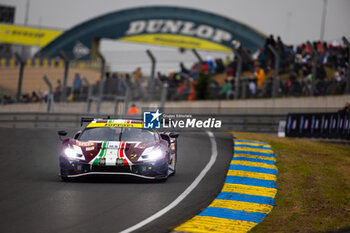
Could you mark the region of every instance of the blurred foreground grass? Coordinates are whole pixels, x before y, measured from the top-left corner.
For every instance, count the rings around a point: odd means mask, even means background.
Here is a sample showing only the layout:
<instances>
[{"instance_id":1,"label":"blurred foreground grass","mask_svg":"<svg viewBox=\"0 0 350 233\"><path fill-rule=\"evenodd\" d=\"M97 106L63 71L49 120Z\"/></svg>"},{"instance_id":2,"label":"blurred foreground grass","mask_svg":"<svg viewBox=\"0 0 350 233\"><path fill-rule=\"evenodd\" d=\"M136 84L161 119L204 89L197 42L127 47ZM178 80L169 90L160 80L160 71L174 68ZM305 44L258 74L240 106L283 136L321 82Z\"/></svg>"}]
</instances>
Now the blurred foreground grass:
<instances>
[{"instance_id":1,"label":"blurred foreground grass","mask_svg":"<svg viewBox=\"0 0 350 233\"><path fill-rule=\"evenodd\" d=\"M254 140L269 143L271 146L277 158L276 164L278 168L277 183L278 191L275 200L275 206L269 215L251 231L255 233L262 232L334 232L338 231L345 232L350 231L350 146L292 138L279 138L275 136L261 134L238 132L234 132L234 136L239 139Z\"/></svg>"}]
</instances>

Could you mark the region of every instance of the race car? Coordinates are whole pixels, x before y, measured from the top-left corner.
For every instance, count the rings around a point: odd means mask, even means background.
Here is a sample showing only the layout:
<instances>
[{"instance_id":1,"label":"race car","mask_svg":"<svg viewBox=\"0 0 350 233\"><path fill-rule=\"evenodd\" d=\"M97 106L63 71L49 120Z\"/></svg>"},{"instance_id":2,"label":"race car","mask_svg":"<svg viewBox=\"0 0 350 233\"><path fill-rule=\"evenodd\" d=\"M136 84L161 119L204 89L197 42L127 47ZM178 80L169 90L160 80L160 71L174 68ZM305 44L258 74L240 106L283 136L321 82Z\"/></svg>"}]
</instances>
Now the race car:
<instances>
[{"instance_id":1,"label":"race car","mask_svg":"<svg viewBox=\"0 0 350 233\"><path fill-rule=\"evenodd\" d=\"M75 177L90 175L126 175L135 176L148 179L157 179L165 181L170 175L174 175L176 171L177 153L177 139L180 134L173 132L159 132L154 129L149 129L143 128L142 121L132 120L104 119L82 118L81 123L88 122L87 126L82 130L76 132L73 138L61 138L67 135L67 131L57 131L62 141L59 158L60 166L60 178L65 181L70 180Z\"/></svg>"}]
</instances>

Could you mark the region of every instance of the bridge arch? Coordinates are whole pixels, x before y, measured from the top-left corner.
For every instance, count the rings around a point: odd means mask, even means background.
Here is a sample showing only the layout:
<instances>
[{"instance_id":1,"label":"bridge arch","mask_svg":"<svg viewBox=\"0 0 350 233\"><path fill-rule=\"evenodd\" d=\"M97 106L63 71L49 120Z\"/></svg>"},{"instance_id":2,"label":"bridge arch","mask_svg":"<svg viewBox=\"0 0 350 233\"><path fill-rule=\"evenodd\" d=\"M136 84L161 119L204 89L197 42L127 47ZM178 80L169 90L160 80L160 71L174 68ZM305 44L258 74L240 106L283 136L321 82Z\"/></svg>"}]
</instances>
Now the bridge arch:
<instances>
[{"instance_id":1,"label":"bridge arch","mask_svg":"<svg viewBox=\"0 0 350 233\"><path fill-rule=\"evenodd\" d=\"M179 47L191 49L208 50L230 52L232 40L239 40L243 47L253 50L263 46L265 39L265 35L250 27L237 21L216 14L194 9L174 7L155 6L157 7L145 7L122 10L106 14L81 23L66 31L38 52L41 57L56 57L62 49L70 59L81 60L89 59L96 56L98 49L100 39L105 38L140 43Z\"/></svg>"}]
</instances>

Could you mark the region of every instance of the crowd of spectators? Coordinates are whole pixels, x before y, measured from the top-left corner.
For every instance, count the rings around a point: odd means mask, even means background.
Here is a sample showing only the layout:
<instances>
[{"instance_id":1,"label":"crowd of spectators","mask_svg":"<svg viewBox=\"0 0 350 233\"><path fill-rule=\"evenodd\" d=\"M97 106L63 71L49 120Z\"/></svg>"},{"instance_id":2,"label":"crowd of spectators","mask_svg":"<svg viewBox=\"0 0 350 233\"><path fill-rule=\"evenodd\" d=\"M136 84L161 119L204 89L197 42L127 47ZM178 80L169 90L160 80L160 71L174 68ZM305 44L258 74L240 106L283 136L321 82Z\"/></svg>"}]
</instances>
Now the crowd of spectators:
<instances>
[{"instance_id":1,"label":"crowd of spectators","mask_svg":"<svg viewBox=\"0 0 350 233\"><path fill-rule=\"evenodd\" d=\"M317 59L316 76L312 77L314 50L307 42L296 46L285 44L280 37L275 38L271 35L266 39L265 46L253 52L241 47L237 48L242 58L242 70L239 90L240 98L248 98L271 97L273 86L273 79L275 60L274 53L269 49L270 45L276 50L280 58L279 62L280 66L278 77L278 96L308 96L311 91L311 80L314 79L315 87L313 91L314 95L343 94L345 90L347 73L349 69L349 49L336 41L330 42L324 42L316 41L312 43L318 54ZM224 60L220 58L214 59L209 56L204 61L195 63L189 68L180 63L177 71L172 70L166 73L158 72L153 83L149 83L149 78L145 78L140 67L130 74L126 73L107 72L104 80L103 89L104 100L114 100L115 96L124 96L128 87L131 100L144 100L148 97L148 93L152 88L155 98L160 98L161 89L164 83L168 85L167 100L180 100L211 99L234 99L235 93L237 58L232 59L228 55ZM86 101L88 94L88 85L77 72L71 87L67 87L65 95L68 101ZM41 96L34 92L30 95L22 95L23 102L38 102L42 100L47 100L49 94L46 90ZM60 101L62 93L62 80L58 80L53 92L55 101ZM99 90L99 77L92 84L92 95L97 95ZM2 103L13 103L11 96L3 95ZM224 79L212 78L218 74L224 74Z\"/></svg>"},{"instance_id":2,"label":"crowd of spectators","mask_svg":"<svg viewBox=\"0 0 350 233\"><path fill-rule=\"evenodd\" d=\"M312 67L313 52L311 47L306 43L295 46L285 44L279 36L275 41L274 35L270 35L266 40L265 45L254 53L241 47L237 49L240 53L243 61L242 68L241 80L239 88L241 98L271 97L273 86L273 76L274 72L275 58L272 52L269 48L269 44L276 50L280 57L279 64L280 64L277 85L278 83L278 96L307 96L311 93ZM219 73L226 72L226 80L220 85L217 80L211 80L208 88L210 89L208 98L215 99L230 99L234 98L235 92L235 79L237 63L237 59L232 60L228 57L224 60L208 58L199 67L197 62L190 69L186 69L182 63L178 72L171 71L168 75L158 74L160 80L169 82L169 92L168 99L172 100L183 99L193 100L196 90L197 74L200 68L203 73L212 76ZM346 78L348 70L349 52L348 48L335 41L329 43L325 42L316 41L311 44L317 51L317 57L316 74L314 78L314 85L313 94L317 96L331 94L344 94L346 85Z\"/></svg>"}]
</instances>

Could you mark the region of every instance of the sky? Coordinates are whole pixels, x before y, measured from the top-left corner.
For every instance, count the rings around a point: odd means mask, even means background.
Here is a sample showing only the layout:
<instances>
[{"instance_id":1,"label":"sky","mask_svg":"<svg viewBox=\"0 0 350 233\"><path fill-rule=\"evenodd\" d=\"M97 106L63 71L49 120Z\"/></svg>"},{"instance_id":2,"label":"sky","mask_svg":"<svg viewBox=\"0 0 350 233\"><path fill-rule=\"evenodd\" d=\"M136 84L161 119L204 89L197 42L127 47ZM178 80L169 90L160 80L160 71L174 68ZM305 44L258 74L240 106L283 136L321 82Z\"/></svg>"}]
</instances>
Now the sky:
<instances>
[{"instance_id":1,"label":"sky","mask_svg":"<svg viewBox=\"0 0 350 233\"><path fill-rule=\"evenodd\" d=\"M109 0L30 0L28 20L28 25L66 29L84 21L103 14L128 8L147 6L173 6L194 8L219 14L247 24L266 34L280 35L285 43L296 44L310 40L318 40L320 36L324 0L207 0ZM179 54L177 49L154 46L148 46L111 41L104 41L101 46L101 50L113 70L130 71L138 62L145 71L149 72L149 58L143 53L148 47L152 50L159 61L157 65L158 70L165 71L178 68L178 62L184 59L187 66L196 60L192 53ZM343 36L350 37L350 0L327 0L327 5L324 39L328 41L339 39ZM0 5L10 5L16 7L15 24L25 24L26 0L0 0ZM200 52L203 57L210 56L215 57L226 55L208 52Z\"/></svg>"}]
</instances>

